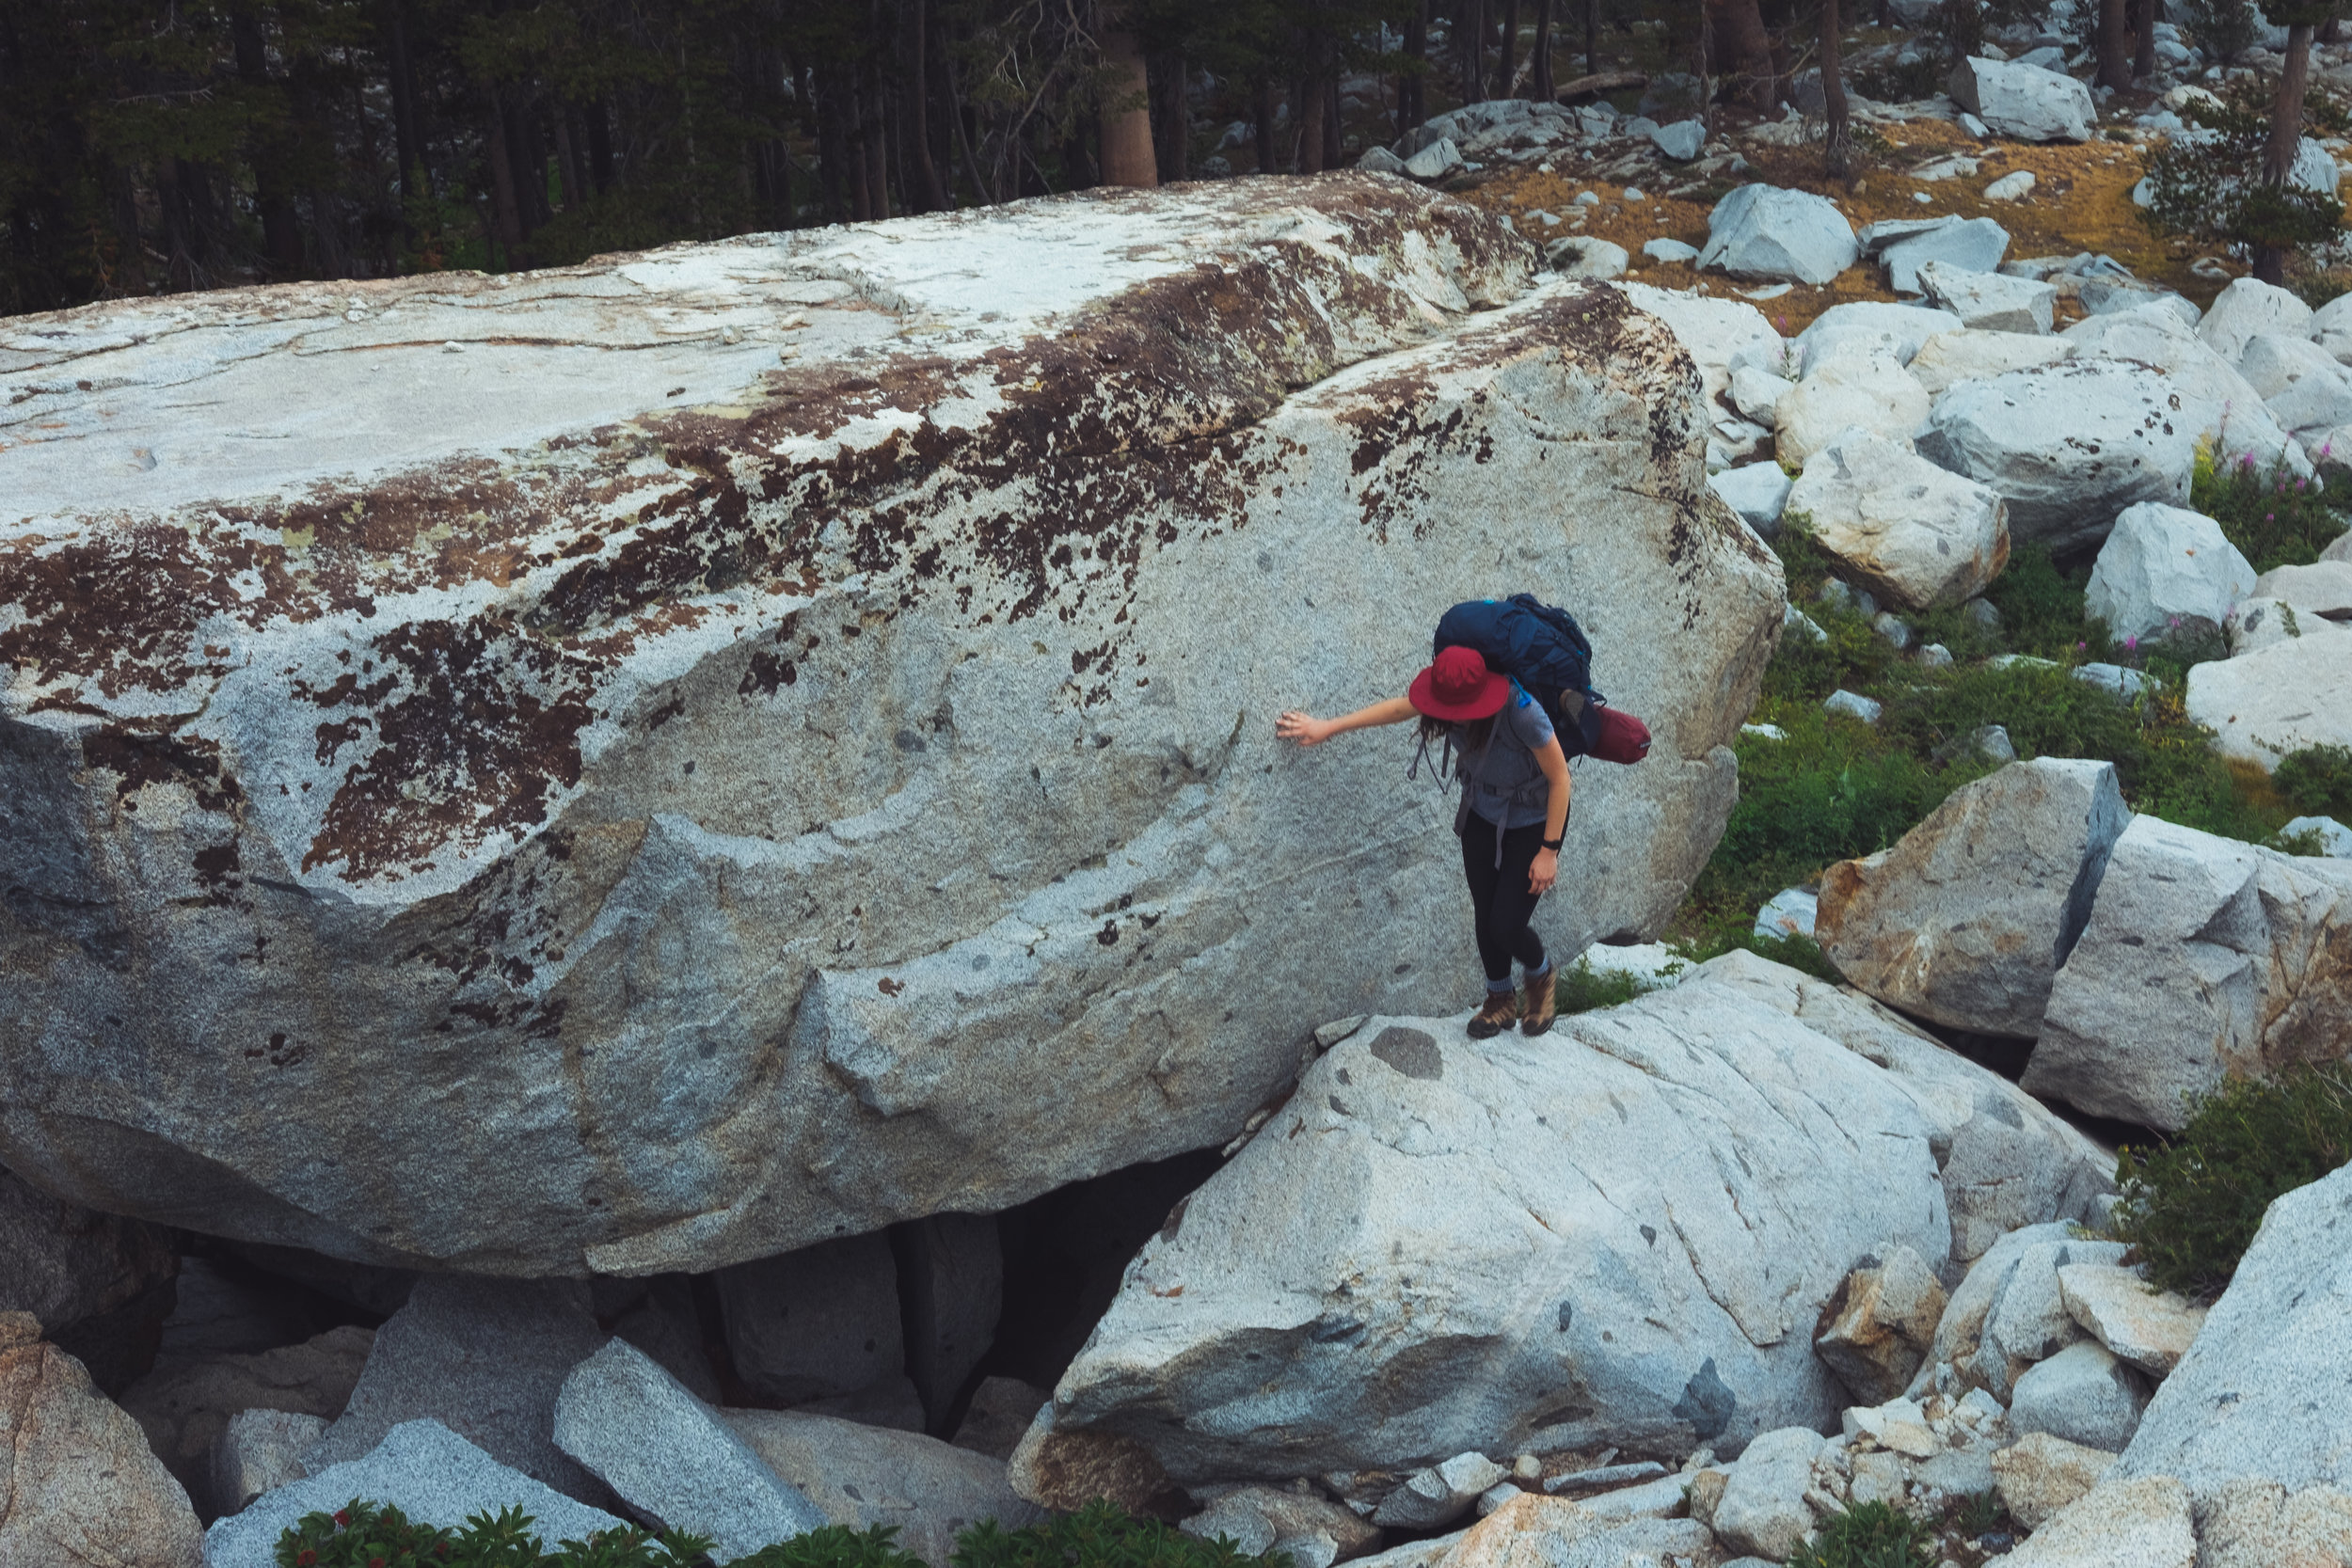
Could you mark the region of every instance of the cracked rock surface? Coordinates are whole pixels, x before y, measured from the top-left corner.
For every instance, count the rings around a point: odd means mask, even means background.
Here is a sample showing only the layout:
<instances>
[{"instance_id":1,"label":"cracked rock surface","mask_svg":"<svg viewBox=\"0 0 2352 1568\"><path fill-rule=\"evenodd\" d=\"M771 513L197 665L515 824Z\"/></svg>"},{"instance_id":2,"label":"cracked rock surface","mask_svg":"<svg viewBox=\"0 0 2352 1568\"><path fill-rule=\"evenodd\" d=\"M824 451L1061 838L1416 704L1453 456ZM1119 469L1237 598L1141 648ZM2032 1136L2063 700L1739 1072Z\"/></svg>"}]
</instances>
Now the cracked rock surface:
<instances>
[{"instance_id":1,"label":"cracked rock surface","mask_svg":"<svg viewBox=\"0 0 2352 1568\"><path fill-rule=\"evenodd\" d=\"M1733 1452L1767 1430L1832 1426L1847 1398L1811 1345L1820 1313L1857 1261L1900 1244L1940 1269L1955 1259L1955 1201L1980 1215L1978 1183L2078 1204L2056 1171L2092 1184L2097 1151L2053 1117L2017 1118L2015 1089L1855 997L1747 954L1732 954L1629 1005L1563 1019L1549 1037L1469 1040L1458 1020L1375 1018L1313 1065L1286 1106L1145 1245L1104 1320L1064 1377L1041 1426L1142 1444L1179 1484L1409 1466L1422 1454L1617 1447L1646 1453Z\"/></svg>"},{"instance_id":2,"label":"cracked rock surface","mask_svg":"<svg viewBox=\"0 0 2352 1568\"><path fill-rule=\"evenodd\" d=\"M1659 736L1640 768L1581 765L1558 941L1656 933L1715 842L1737 788L1729 740L1754 696L1782 613L1779 567L1707 488L1696 371L1664 327L1601 287L1534 283L1534 252L1495 218L1390 180L1337 176L1047 199L973 213L688 245L503 280L464 275L214 293L18 319L0 337L0 1162L93 1207L359 1261L524 1275L709 1269L932 1212L993 1211L1096 1171L1225 1141L1297 1071L1297 1043L1319 1019L1401 1007L1469 964L1448 798L1404 787L1401 734L1301 753L1273 741L1281 706L1343 711L1404 687L1450 602L1527 587L1577 611L1600 649L1597 681Z\"/></svg>"}]
</instances>

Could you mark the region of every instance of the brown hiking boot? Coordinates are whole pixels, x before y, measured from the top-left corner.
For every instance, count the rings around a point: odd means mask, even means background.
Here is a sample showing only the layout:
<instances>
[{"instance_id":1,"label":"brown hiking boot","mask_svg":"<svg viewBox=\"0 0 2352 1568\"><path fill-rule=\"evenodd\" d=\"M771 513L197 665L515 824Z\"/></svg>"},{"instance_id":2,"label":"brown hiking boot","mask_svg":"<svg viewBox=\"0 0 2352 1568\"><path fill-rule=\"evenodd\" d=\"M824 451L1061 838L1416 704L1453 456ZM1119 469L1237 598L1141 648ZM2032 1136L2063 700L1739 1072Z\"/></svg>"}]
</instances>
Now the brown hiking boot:
<instances>
[{"instance_id":1,"label":"brown hiking boot","mask_svg":"<svg viewBox=\"0 0 2352 1568\"><path fill-rule=\"evenodd\" d=\"M1520 1025L1524 1034L1531 1037L1545 1035L1552 1025L1556 1015L1555 997L1557 973L1556 966L1548 966L1541 975L1527 977L1520 1012Z\"/></svg>"},{"instance_id":2,"label":"brown hiking boot","mask_svg":"<svg viewBox=\"0 0 2352 1568\"><path fill-rule=\"evenodd\" d=\"M1472 1017L1468 1025L1468 1032L1472 1038L1489 1038L1509 1028L1518 1015L1518 1000L1516 991L1506 991L1489 992L1485 1006Z\"/></svg>"}]
</instances>

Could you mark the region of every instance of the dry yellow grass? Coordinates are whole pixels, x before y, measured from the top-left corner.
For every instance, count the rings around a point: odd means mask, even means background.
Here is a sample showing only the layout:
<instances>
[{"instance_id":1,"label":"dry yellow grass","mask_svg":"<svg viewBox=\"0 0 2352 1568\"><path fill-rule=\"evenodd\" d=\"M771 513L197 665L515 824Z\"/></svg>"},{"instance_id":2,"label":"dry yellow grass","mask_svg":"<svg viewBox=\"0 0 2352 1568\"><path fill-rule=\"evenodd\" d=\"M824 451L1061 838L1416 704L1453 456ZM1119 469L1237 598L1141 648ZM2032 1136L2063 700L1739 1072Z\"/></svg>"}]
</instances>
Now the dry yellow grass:
<instances>
[{"instance_id":1,"label":"dry yellow grass","mask_svg":"<svg viewBox=\"0 0 2352 1568\"><path fill-rule=\"evenodd\" d=\"M2099 139L2077 145L1979 144L1955 125L1926 120L1875 129L1889 145L1863 150L1851 187L1823 178L1819 147L1758 147L1738 140L1752 167L1745 179L1820 193L1834 200L1856 229L1880 218L1991 215L2011 233L2010 259L2086 251L2107 254L2138 275L2207 304L2222 283L2188 271L2199 252L2185 243L2156 236L2140 220L2128 194L2144 171L2138 147ZM1592 190L1603 198L1581 230L1519 220L1521 230L1540 239L1579 231L1624 245L1634 260L1633 278L1670 287L1704 285L1712 293L1734 295L1754 287L1713 273L1696 276L1688 264L1653 262L1641 256L1641 245L1661 235L1703 246L1710 201L1664 198L1653 191L1644 202L1624 202L1621 186L1580 177L1572 164L1549 175L1519 166L1500 173L1464 195L1478 205L1517 215L1541 209L1566 215L1580 191ZM1855 267L1826 286L1800 286L1760 306L1787 332L1797 332L1830 306L1852 300L1896 300L1878 268ZM1979 159L1977 175L1928 182L1908 177L1909 167L1951 151ZM1981 192L1991 182L2019 169L2032 170L2038 182L2025 201L1987 201Z\"/></svg>"}]
</instances>

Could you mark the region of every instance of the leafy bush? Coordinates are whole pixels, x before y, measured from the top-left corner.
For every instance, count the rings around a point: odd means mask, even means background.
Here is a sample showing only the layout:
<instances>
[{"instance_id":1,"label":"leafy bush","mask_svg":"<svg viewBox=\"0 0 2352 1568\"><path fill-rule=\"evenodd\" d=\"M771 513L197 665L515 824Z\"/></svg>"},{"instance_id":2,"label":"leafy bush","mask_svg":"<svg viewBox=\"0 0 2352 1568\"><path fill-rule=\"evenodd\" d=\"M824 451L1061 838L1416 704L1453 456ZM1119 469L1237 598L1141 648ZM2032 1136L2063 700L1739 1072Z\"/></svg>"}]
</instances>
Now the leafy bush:
<instances>
[{"instance_id":1,"label":"leafy bush","mask_svg":"<svg viewBox=\"0 0 2352 1568\"><path fill-rule=\"evenodd\" d=\"M313 1513L282 1532L274 1556L278 1568L688 1568L707 1562L714 1543L678 1531L647 1532L628 1528L594 1533L587 1541L564 1541L555 1554L543 1553L528 1528L533 1519L517 1507L469 1516L463 1528L455 1531L408 1520L397 1507L355 1499L334 1513ZM920 1568L914 1560L899 1553L896 1562L843 1559L840 1568Z\"/></svg>"},{"instance_id":2,"label":"leafy bush","mask_svg":"<svg viewBox=\"0 0 2352 1568\"><path fill-rule=\"evenodd\" d=\"M2318 245L2341 232L2344 208L2332 194L2293 186L2266 186L2260 178L2270 108L2265 86L2248 80L2225 85L2219 104L2194 105L2185 112L2200 127L2201 135L2177 135L2145 158L2151 201L2139 215L2153 230L2222 245L2274 245L2293 251Z\"/></svg>"},{"instance_id":3,"label":"leafy bush","mask_svg":"<svg viewBox=\"0 0 2352 1568\"><path fill-rule=\"evenodd\" d=\"M923 1568L920 1559L895 1544L897 1527L875 1526L861 1533L841 1526L830 1526L764 1547L748 1557L735 1560L730 1568Z\"/></svg>"},{"instance_id":4,"label":"leafy bush","mask_svg":"<svg viewBox=\"0 0 2352 1568\"><path fill-rule=\"evenodd\" d=\"M2179 18L2189 34L2209 56L2232 60L2250 46L2254 39L2257 21L2252 6L2246 0L2186 0Z\"/></svg>"},{"instance_id":5,"label":"leafy bush","mask_svg":"<svg viewBox=\"0 0 2352 1568\"><path fill-rule=\"evenodd\" d=\"M2328 815L2352 825L2352 747L2321 744L2289 752L2280 761L2272 776L2277 790L2303 815Z\"/></svg>"},{"instance_id":6,"label":"leafy bush","mask_svg":"<svg viewBox=\"0 0 2352 1568\"><path fill-rule=\"evenodd\" d=\"M2213 518L2259 574L2284 565L2310 564L2317 560L2321 550L2345 531L2346 517L2331 501L2331 495L2276 467L2265 472L2249 454L2233 464L2217 465L2210 448L2201 447L2193 468L2190 507Z\"/></svg>"},{"instance_id":7,"label":"leafy bush","mask_svg":"<svg viewBox=\"0 0 2352 1568\"><path fill-rule=\"evenodd\" d=\"M1842 983L1843 977L1816 941L1798 932L1777 937L1759 935L1754 929L1752 913L1724 919L1672 944L1674 951L1692 966L1733 951L1749 951L1772 961L1833 983Z\"/></svg>"},{"instance_id":8,"label":"leafy bush","mask_svg":"<svg viewBox=\"0 0 2352 1568\"><path fill-rule=\"evenodd\" d=\"M1787 1560L1788 1568L1927 1568L1936 1560L1936 1533L1899 1509L1883 1502L1873 1501L1855 1506L1822 1522L1813 1544L1802 1546Z\"/></svg>"},{"instance_id":9,"label":"leafy bush","mask_svg":"<svg viewBox=\"0 0 2352 1568\"><path fill-rule=\"evenodd\" d=\"M1108 1502L1098 1500L1077 1513L1007 1532L991 1520L975 1524L961 1534L951 1557L952 1568L1293 1568L1287 1553L1247 1554L1226 1537L1203 1542L1156 1520L1135 1518Z\"/></svg>"},{"instance_id":10,"label":"leafy bush","mask_svg":"<svg viewBox=\"0 0 2352 1568\"><path fill-rule=\"evenodd\" d=\"M1599 1009L1629 1002L1651 989L1637 975L1618 971L1595 972L1586 958L1580 958L1576 965L1560 971L1555 980L1554 1002L1557 1012L1564 1015Z\"/></svg>"},{"instance_id":11,"label":"leafy bush","mask_svg":"<svg viewBox=\"0 0 2352 1568\"><path fill-rule=\"evenodd\" d=\"M2117 1170L2121 1197L2110 1221L2111 1235L2134 1244L2153 1284L2194 1295L2215 1293L2229 1281L2272 1200L2352 1161L2352 1066L2293 1066L2272 1082L2242 1081L2229 1084L2198 1104L2188 1124L2168 1148L2122 1150Z\"/></svg>"}]
</instances>

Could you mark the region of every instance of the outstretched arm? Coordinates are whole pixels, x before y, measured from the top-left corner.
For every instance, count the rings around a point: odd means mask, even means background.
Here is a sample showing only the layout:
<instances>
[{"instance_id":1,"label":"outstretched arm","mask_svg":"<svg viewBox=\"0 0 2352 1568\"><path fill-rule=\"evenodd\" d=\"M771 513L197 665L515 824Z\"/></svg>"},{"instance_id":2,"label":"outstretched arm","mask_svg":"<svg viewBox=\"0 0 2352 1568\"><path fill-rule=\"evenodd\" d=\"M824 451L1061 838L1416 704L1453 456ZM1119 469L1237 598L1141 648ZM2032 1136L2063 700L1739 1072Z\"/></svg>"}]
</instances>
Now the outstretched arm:
<instances>
[{"instance_id":1,"label":"outstretched arm","mask_svg":"<svg viewBox=\"0 0 2352 1568\"><path fill-rule=\"evenodd\" d=\"M1397 697L1378 703L1336 719L1319 720L1302 711L1286 711L1279 717L1276 728L1277 736L1310 747L1350 730L1391 724L1417 718L1419 713L1406 697Z\"/></svg>"}]
</instances>

